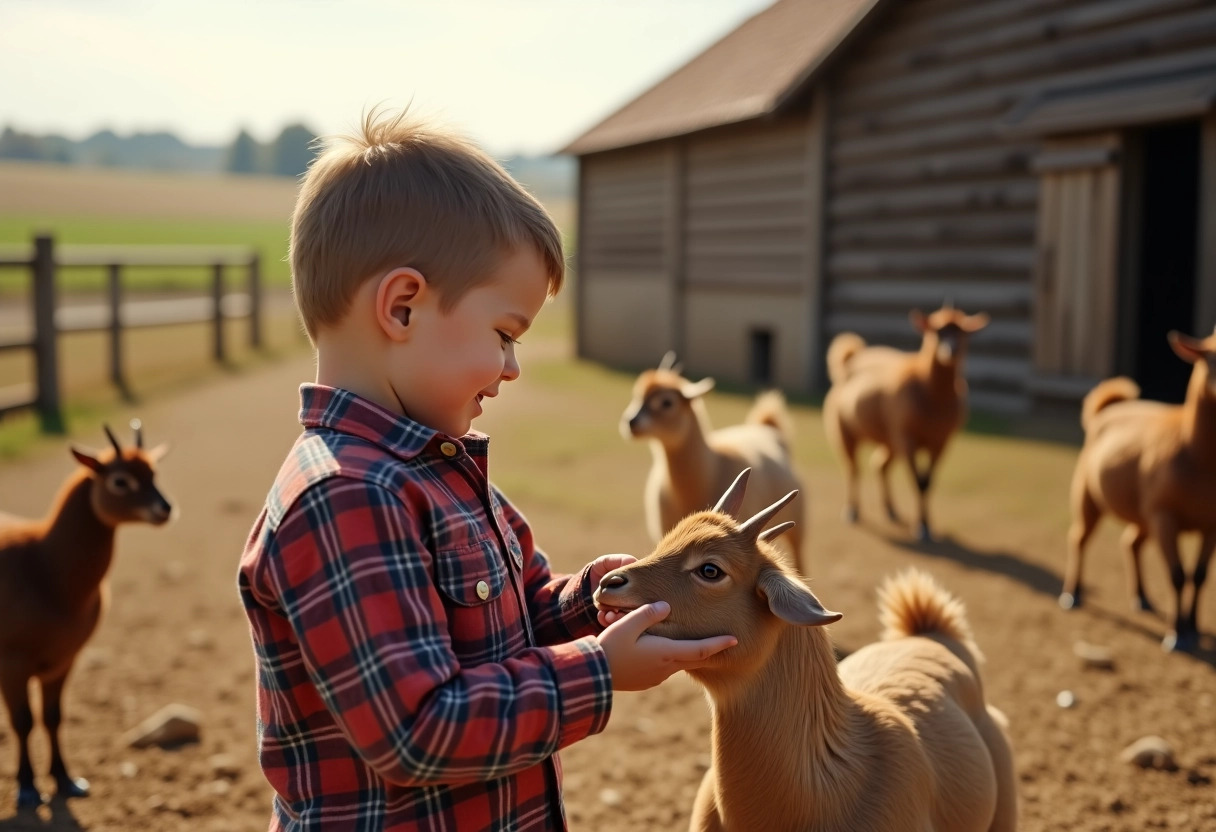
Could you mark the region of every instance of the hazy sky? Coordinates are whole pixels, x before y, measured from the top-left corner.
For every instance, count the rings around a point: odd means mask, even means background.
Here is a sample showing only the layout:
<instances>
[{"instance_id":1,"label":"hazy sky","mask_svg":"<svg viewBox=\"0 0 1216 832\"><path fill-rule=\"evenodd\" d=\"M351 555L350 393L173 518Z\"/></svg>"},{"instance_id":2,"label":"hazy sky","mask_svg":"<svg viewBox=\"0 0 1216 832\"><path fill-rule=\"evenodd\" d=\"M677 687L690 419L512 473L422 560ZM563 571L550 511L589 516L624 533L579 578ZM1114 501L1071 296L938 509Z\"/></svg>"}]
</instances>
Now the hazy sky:
<instances>
[{"instance_id":1,"label":"hazy sky","mask_svg":"<svg viewBox=\"0 0 1216 832\"><path fill-rule=\"evenodd\" d=\"M294 0L0 0L0 124L40 133L59 132L78 139L104 126L119 131L167 129L194 143L227 144L242 125L262 141L272 138L285 123L300 119L320 134L350 129L364 109L378 103L401 107L412 100L415 109L462 129L496 153L545 153L555 150L772 1L768 0Z\"/></svg>"}]
</instances>

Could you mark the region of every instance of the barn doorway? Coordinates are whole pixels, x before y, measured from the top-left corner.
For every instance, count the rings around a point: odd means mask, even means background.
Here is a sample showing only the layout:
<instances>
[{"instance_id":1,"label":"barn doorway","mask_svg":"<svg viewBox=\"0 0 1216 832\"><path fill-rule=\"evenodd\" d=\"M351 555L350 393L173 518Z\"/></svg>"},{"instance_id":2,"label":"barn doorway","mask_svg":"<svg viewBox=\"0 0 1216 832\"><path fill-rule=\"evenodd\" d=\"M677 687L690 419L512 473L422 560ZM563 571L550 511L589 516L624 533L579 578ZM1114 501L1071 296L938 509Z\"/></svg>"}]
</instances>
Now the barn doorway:
<instances>
[{"instance_id":1,"label":"barn doorway","mask_svg":"<svg viewBox=\"0 0 1216 832\"><path fill-rule=\"evenodd\" d=\"M1135 185L1128 191L1130 228L1134 242L1127 254L1130 273L1126 298L1135 302L1133 308L1124 307L1124 320L1133 329L1132 349L1125 366L1139 383L1144 398L1173 402L1183 401L1192 366L1178 359L1167 342L1167 333L1173 328L1194 336L1194 321L1197 285L1201 132L1198 120L1149 127L1139 131L1128 145L1130 156L1128 163L1136 170Z\"/></svg>"}]
</instances>

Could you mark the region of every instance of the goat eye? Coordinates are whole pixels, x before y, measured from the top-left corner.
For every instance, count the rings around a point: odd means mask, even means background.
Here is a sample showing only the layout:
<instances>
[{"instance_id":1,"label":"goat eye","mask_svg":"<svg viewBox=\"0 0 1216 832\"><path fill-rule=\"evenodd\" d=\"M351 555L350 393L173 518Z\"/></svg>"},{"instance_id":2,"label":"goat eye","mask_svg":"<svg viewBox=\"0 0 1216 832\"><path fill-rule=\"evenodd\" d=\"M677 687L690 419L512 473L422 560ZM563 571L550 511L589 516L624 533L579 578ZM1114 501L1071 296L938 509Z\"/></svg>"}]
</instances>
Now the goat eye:
<instances>
[{"instance_id":1,"label":"goat eye","mask_svg":"<svg viewBox=\"0 0 1216 832\"><path fill-rule=\"evenodd\" d=\"M699 567L698 572L701 577L710 581L715 581L720 578L723 574L719 567L712 563L704 563Z\"/></svg>"},{"instance_id":2,"label":"goat eye","mask_svg":"<svg viewBox=\"0 0 1216 832\"><path fill-rule=\"evenodd\" d=\"M130 477L124 474L114 474L109 477L107 483L111 491L118 493L127 493L135 490L136 485L134 480Z\"/></svg>"}]
</instances>

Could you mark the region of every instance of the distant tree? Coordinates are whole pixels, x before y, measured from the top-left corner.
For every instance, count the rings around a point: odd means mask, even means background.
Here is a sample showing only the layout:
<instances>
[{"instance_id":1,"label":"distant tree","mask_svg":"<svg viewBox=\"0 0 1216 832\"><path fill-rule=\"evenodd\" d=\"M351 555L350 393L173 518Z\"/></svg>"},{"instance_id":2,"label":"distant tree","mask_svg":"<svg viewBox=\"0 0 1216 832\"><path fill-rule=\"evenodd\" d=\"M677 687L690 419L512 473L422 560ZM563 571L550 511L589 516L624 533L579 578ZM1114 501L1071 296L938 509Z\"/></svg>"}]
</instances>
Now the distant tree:
<instances>
[{"instance_id":1,"label":"distant tree","mask_svg":"<svg viewBox=\"0 0 1216 832\"><path fill-rule=\"evenodd\" d=\"M315 133L302 124L293 124L285 127L273 143L271 156L272 162L271 170L275 175L297 177L306 171L314 156L313 141L317 138Z\"/></svg>"},{"instance_id":2,"label":"distant tree","mask_svg":"<svg viewBox=\"0 0 1216 832\"><path fill-rule=\"evenodd\" d=\"M0 158L5 158L32 161L39 161L44 159L44 154L40 138L31 134L19 132L10 127L6 127L0 135Z\"/></svg>"},{"instance_id":3,"label":"distant tree","mask_svg":"<svg viewBox=\"0 0 1216 832\"><path fill-rule=\"evenodd\" d=\"M257 141L245 130L241 129L230 148L227 161L226 170L230 172L242 174L250 174L259 172L258 160L259 150Z\"/></svg>"}]
</instances>

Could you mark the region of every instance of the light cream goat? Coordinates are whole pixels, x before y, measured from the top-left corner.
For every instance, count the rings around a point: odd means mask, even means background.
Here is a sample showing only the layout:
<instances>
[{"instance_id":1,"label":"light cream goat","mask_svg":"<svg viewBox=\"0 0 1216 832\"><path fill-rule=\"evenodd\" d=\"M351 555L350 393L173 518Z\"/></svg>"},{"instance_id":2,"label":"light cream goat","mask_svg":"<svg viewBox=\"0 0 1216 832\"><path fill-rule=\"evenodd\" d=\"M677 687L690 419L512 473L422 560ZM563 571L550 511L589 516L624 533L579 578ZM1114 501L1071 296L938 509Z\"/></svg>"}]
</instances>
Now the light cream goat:
<instances>
[{"instance_id":1,"label":"light cream goat","mask_svg":"<svg viewBox=\"0 0 1216 832\"><path fill-rule=\"evenodd\" d=\"M802 488L791 457L793 426L782 394L771 390L760 395L742 423L713 431L702 397L715 386L712 377L693 382L682 377L673 352L666 353L658 369L645 371L636 379L632 400L621 417L620 428L624 438L649 438L653 458L644 493L647 529L655 542L687 515L707 509L745 466L753 469L753 484L746 508L757 510L789 491ZM798 530L783 541L793 556L793 564L805 575L802 532ZM802 521L805 510L802 499L796 500L784 511L782 519Z\"/></svg>"},{"instance_id":2,"label":"light cream goat","mask_svg":"<svg viewBox=\"0 0 1216 832\"><path fill-rule=\"evenodd\" d=\"M920 540L931 539L926 501L934 470L949 440L967 418L967 385L960 368L969 336L988 325L987 314L966 315L949 305L926 316L914 309L909 316L923 336L920 350L912 354L881 346L868 346L860 336L848 332L837 335L828 347L827 360L831 385L824 402L823 412L826 434L846 465L848 495L847 520L858 521L858 472L856 455L859 444L866 441L876 443L882 497L889 519L899 522L889 491L888 472L893 461L906 460L918 491ZM926 458L923 465L917 461L922 451Z\"/></svg>"},{"instance_id":3,"label":"light cream goat","mask_svg":"<svg viewBox=\"0 0 1216 832\"><path fill-rule=\"evenodd\" d=\"M1082 599L1082 568L1084 548L1103 513L1112 513L1129 524L1122 538L1132 602L1145 610L1152 608L1143 589L1140 566L1140 550L1150 535L1161 549L1175 590L1173 631L1166 636L1163 645L1167 649L1189 650L1198 645L1197 603L1216 544L1216 333L1201 341L1172 331L1168 336L1175 353L1194 365L1185 400L1182 406L1139 400L1139 388L1128 378L1107 379L1087 395L1083 403L1082 422L1086 436L1073 477L1071 499L1073 521L1069 533L1068 565L1060 603L1066 610L1079 606ZM1182 596L1188 580L1178 553L1178 534L1189 531L1201 532L1200 550L1190 580L1192 589L1188 612Z\"/></svg>"},{"instance_id":4,"label":"light cream goat","mask_svg":"<svg viewBox=\"0 0 1216 832\"><path fill-rule=\"evenodd\" d=\"M925 574L911 570L886 583L879 595L884 638L855 652L837 666L826 626L842 616L825 610L813 593L783 564L768 541L789 528L789 522L761 531L792 494L743 522L735 520L748 476L744 471L713 510L689 516L666 536L649 556L603 577L595 597L599 608L623 610L660 600L670 603L670 614L650 631L670 638L694 638L731 633L739 644L717 655L709 666L689 672L706 690L712 712L712 764L704 777L692 811L691 830L764 830L774 832L998 832L1016 828L1017 808L1012 756L1001 713L985 704L975 649L962 605Z\"/></svg>"}]
</instances>

